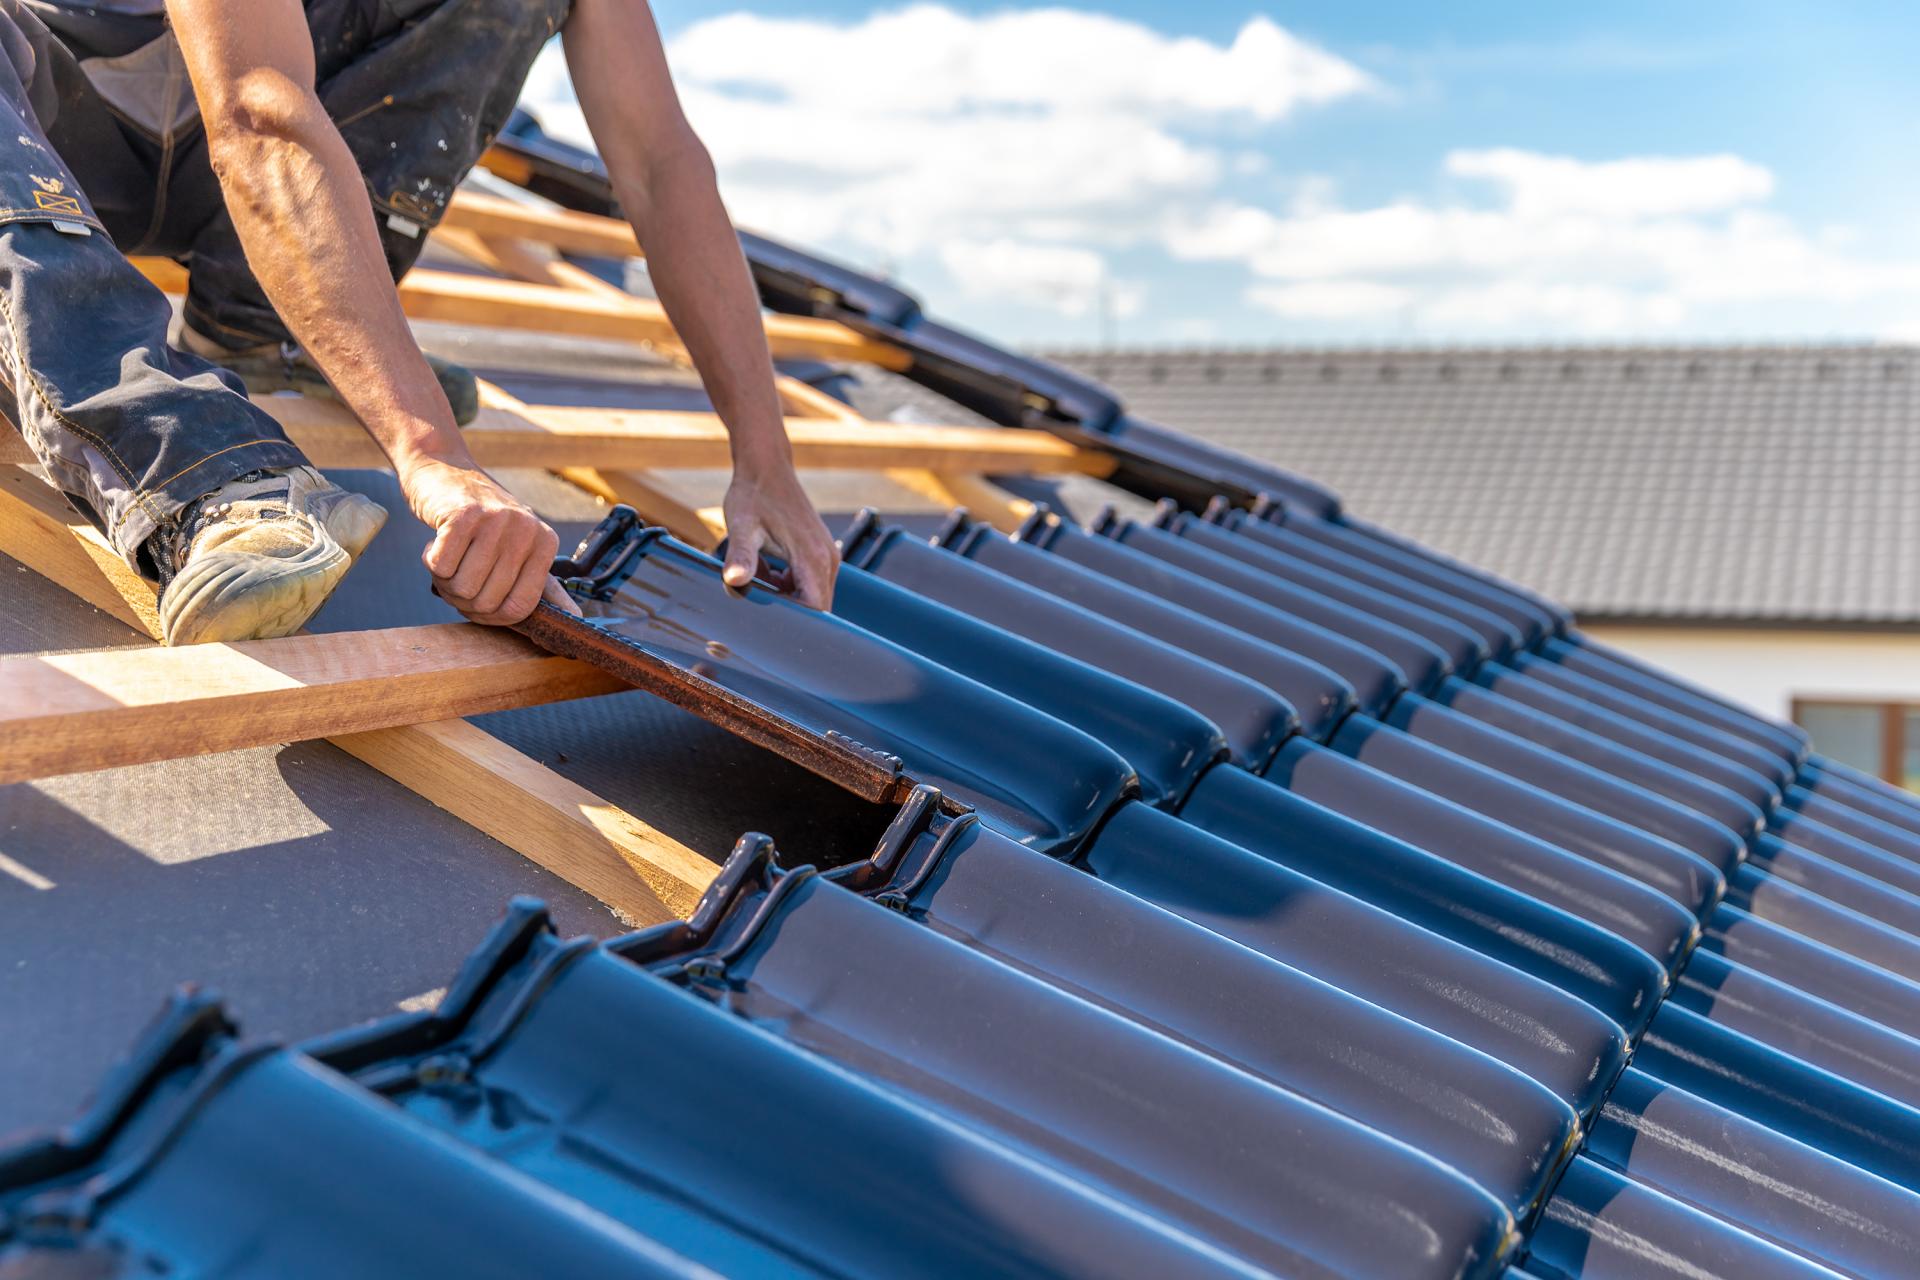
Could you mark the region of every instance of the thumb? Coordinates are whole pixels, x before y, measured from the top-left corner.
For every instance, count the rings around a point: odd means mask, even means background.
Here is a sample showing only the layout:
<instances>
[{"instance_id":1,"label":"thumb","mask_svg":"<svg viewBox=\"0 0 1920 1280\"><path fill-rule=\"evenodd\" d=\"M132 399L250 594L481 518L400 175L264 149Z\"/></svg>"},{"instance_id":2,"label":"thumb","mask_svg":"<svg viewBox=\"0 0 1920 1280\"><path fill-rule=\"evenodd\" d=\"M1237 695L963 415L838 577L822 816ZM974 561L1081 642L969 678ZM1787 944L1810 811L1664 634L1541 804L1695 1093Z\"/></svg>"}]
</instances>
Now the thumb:
<instances>
[{"instance_id":1,"label":"thumb","mask_svg":"<svg viewBox=\"0 0 1920 1280\"><path fill-rule=\"evenodd\" d=\"M555 607L576 617L582 616L578 605L554 577L549 576L543 590L543 599Z\"/></svg>"},{"instance_id":2,"label":"thumb","mask_svg":"<svg viewBox=\"0 0 1920 1280\"><path fill-rule=\"evenodd\" d=\"M728 587L738 591L746 588L755 577L765 536L756 524L733 533L729 539L722 580Z\"/></svg>"}]
</instances>

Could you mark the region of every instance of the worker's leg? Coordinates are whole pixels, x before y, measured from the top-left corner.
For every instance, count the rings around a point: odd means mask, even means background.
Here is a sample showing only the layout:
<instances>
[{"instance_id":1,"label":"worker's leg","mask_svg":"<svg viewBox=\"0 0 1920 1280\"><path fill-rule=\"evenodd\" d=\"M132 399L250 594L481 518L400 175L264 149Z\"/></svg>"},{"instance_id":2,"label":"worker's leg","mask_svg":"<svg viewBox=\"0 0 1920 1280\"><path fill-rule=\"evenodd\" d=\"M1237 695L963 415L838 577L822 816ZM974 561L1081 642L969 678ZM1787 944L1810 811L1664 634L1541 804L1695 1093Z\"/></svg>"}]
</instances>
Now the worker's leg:
<instances>
[{"instance_id":1,"label":"worker's leg","mask_svg":"<svg viewBox=\"0 0 1920 1280\"><path fill-rule=\"evenodd\" d=\"M538 52L564 22L571 0L394 0L373 7L355 0L309 0L307 10L316 50L319 96L338 126L365 177L391 272L396 282L412 266L457 187L507 120ZM197 333L233 350L290 338L247 266L229 218L214 216L194 240L186 320Z\"/></svg>"},{"instance_id":2,"label":"worker's leg","mask_svg":"<svg viewBox=\"0 0 1920 1280\"><path fill-rule=\"evenodd\" d=\"M54 482L136 568L157 579L170 571L153 556L149 540L177 525L182 508L247 472L300 465L305 461L273 420L250 405L233 376L168 347L169 303L122 256L45 129L67 111L63 134L71 137L90 109L105 116L71 55L21 0L0 0L0 379L6 386L0 407L20 431Z\"/></svg>"}]
</instances>

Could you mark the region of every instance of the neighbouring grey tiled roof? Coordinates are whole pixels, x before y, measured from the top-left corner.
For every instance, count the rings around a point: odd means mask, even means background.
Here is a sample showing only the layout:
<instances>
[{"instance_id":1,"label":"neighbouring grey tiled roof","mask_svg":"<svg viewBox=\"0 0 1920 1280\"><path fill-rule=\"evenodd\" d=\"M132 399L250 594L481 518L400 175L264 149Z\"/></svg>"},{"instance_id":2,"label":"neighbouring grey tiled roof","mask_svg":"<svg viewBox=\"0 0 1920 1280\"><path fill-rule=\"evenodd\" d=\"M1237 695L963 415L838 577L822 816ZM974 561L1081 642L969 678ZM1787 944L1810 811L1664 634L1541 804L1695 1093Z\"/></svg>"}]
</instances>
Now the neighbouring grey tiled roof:
<instances>
[{"instance_id":1,"label":"neighbouring grey tiled roof","mask_svg":"<svg viewBox=\"0 0 1920 1280\"><path fill-rule=\"evenodd\" d=\"M1299 472L1342 493L1349 511L1559 598L1590 618L1888 624L1920 623L1920 349L1901 346L1420 350L1059 351L1044 354L1108 382L1134 412Z\"/></svg>"}]
</instances>

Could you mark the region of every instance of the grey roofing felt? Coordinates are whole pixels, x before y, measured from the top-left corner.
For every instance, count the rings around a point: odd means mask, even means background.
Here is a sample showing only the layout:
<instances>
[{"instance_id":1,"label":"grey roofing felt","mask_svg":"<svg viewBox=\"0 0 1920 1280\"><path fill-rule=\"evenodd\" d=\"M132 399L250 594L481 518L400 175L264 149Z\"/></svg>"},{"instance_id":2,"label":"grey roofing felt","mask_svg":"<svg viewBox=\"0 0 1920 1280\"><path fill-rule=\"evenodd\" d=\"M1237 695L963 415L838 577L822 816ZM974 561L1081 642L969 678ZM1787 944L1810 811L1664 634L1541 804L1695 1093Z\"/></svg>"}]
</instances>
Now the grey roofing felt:
<instances>
[{"instance_id":1,"label":"grey roofing felt","mask_svg":"<svg viewBox=\"0 0 1920 1280\"><path fill-rule=\"evenodd\" d=\"M1590 619L1912 625L1920 616L1920 349L1828 347L1416 350L1061 351L1046 354L1109 384L1135 413L1296 471L1341 492L1350 512L1562 600Z\"/></svg>"}]
</instances>

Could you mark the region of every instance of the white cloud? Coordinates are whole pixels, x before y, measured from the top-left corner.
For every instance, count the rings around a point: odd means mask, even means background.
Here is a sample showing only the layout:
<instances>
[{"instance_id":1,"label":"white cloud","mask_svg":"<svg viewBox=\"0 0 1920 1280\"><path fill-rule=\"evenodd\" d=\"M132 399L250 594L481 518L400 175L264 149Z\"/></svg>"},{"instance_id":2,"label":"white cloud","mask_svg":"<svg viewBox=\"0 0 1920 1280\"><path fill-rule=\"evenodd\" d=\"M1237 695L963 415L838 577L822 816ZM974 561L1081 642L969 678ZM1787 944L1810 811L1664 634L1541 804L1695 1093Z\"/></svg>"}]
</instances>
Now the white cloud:
<instances>
[{"instance_id":1,"label":"white cloud","mask_svg":"<svg viewBox=\"0 0 1920 1280\"><path fill-rule=\"evenodd\" d=\"M1284 212L1231 204L1168 220L1165 244L1181 260L1242 263L1254 276L1247 301L1290 318L1345 319L1396 317L1429 334L1539 333L1612 334L1674 330L1706 314L1726 314L1751 303L1846 303L1920 290L1920 263L1879 261L1851 253L1843 234L1812 235L1765 205L1776 185L1770 170L1736 156L1640 157L1597 162L1504 149L1450 153L1443 172L1489 200L1401 198L1372 207L1343 207L1324 184L1313 184Z\"/></svg>"},{"instance_id":2,"label":"white cloud","mask_svg":"<svg viewBox=\"0 0 1920 1280\"><path fill-rule=\"evenodd\" d=\"M914 4L843 22L739 12L694 23L669 43L683 100L719 166L728 203L739 222L884 273L897 265L949 315L1038 324L1108 308L1121 317L1141 312L1148 278L1157 304L1150 324L1157 335L1183 335L1182 303L1224 329L1249 310L1347 337L1391 331L1457 338L1749 332L1765 324L1806 332L1858 331L1920 299L1920 261L1881 260L1836 229L1809 229L1778 211L1775 174L1750 158L1728 153L1583 159L1504 147L1450 151L1409 193L1367 203L1344 200L1329 178L1295 174L1275 127L1316 106L1391 92L1354 64L1256 16L1225 42L1164 34L1135 22L1072 8L1015 8L971 15L937 4ZM556 47L537 64L524 98L556 135L587 138ZM1262 204L1245 193L1276 189L1283 173L1294 196ZM1124 250L1131 280L1114 280L1110 259ZM958 307L937 294L944 271Z\"/></svg>"},{"instance_id":3,"label":"white cloud","mask_svg":"<svg viewBox=\"0 0 1920 1280\"><path fill-rule=\"evenodd\" d=\"M1227 47L1188 37L1169 37L1127 20L1065 8L1010 10L974 17L935 4L917 4L844 25L739 13L698 23L673 42L671 56L682 83L749 90L787 102L836 106L865 116L879 103L888 111L939 117L971 110L1126 111L1155 117L1236 114L1271 123L1302 105L1330 101L1367 90L1371 82L1361 70L1293 36L1264 17L1251 18ZM834 75L838 66L858 73Z\"/></svg>"},{"instance_id":4,"label":"white cloud","mask_svg":"<svg viewBox=\"0 0 1920 1280\"><path fill-rule=\"evenodd\" d=\"M872 267L963 241L975 247L1017 243L1098 253L1153 238L1166 207L1207 199L1228 174L1249 175L1262 161L1248 146L1250 130L1286 119L1303 108L1368 93L1376 86L1363 70L1259 16L1226 43L1163 34L1135 22L1070 8L1011 9L972 16L936 4L913 4L846 23L737 13L698 22L670 41L669 53L688 113L716 160L730 207L741 224L823 248ZM524 98L555 134L584 141L586 132L556 48L547 51Z\"/></svg>"},{"instance_id":5,"label":"white cloud","mask_svg":"<svg viewBox=\"0 0 1920 1280\"><path fill-rule=\"evenodd\" d=\"M1252 304L1290 319L1342 320L1384 318L1407 307L1413 299L1411 291L1400 287L1359 280L1347 281L1311 281L1295 284L1257 284L1249 287L1245 297Z\"/></svg>"},{"instance_id":6,"label":"white cloud","mask_svg":"<svg viewBox=\"0 0 1920 1280\"><path fill-rule=\"evenodd\" d=\"M1636 158L1594 163L1512 149L1451 152L1444 161L1447 172L1458 177L1488 179L1507 190L1512 211L1525 217L1569 213L1618 217L1692 213L1724 209L1768 198L1774 191L1774 176L1765 168L1730 154L1680 158Z\"/></svg>"},{"instance_id":7,"label":"white cloud","mask_svg":"<svg viewBox=\"0 0 1920 1280\"><path fill-rule=\"evenodd\" d=\"M986 242L962 240L941 245L940 260L967 298L985 301L1010 301L1075 317L1089 314L1104 303L1114 316L1123 319L1140 313L1145 293L1137 284L1110 279L1103 256L1088 250L1058 245L1037 244L1002 238Z\"/></svg>"}]
</instances>

